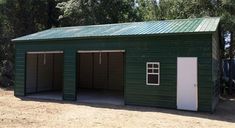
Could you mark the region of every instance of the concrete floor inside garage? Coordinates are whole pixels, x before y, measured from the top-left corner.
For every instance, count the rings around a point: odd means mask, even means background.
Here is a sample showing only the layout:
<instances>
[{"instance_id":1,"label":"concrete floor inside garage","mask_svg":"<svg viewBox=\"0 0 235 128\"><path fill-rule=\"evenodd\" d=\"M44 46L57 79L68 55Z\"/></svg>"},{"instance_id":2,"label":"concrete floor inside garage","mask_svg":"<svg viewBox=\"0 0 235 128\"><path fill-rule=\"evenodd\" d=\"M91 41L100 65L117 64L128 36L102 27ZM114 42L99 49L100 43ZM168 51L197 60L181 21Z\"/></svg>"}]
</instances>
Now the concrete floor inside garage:
<instances>
[{"instance_id":1,"label":"concrete floor inside garage","mask_svg":"<svg viewBox=\"0 0 235 128\"><path fill-rule=\"evenodd\" d=\"M80 89L79 91L78 89L77 97L77 101L79 102L88 103L103 104L120 105L124 105L124 100L123 100L124 98L122 92L118 91L102 90L96 90L84 89Z\"/></svg>"},{"instance_id":2,"label":"concrete floor inside garage","mask_svg":"<svg viewBox=\"0 0 235 128\"><path fill-rule=\"evenodd\" d=\"M80 89L77 93L77 102L82 103L100 104L120 105L124 105L124 100L122 92L118 91L102 90L96 90L84 89ZM56 91L49 91L47 92L43 92L31 94L27 95L28 98L38 99L49 100L62 100L62 96L61 98L62 92Z\"/></svg>"},{"instance_id":3,"label":"concrete floor inside garage","mask_svg":"<svg viewBox=\"0 0 235 128\"><path fill-rule=\"evenodd\" d=\"M58 91L47 91L49 92L44 92L29 94L26 96L29 98L39 99L50 100L62 100L62 92Z\"/></svg>"}]
</instances>

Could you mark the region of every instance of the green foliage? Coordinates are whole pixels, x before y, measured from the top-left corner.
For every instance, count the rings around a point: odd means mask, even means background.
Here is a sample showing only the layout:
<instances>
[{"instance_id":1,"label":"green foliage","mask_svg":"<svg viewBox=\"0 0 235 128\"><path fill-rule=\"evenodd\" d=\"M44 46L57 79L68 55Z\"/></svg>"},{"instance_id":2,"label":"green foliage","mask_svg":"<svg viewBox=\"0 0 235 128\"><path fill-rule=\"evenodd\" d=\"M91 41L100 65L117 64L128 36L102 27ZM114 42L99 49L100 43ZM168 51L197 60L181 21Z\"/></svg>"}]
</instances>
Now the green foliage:
<instances>
[{"instance_id":1,"label":"green foliage","mask_svg":"<svg viewBox=\"0 0 235 128\"><path fill-rule=\"evenodd\" d=\"M58 16L57 10L55 8L56 4L55 1L51 0L26 0L28 1L22 0L7 0L3 9L6 16L15 35L13 36L20 36L32 33L41 30L52 27L53 25L57 26L56 20Z\"/></svg>"},{"instance_id":2,"label":"green foliage","mask_svg":"<svg viewBox=\"0 0 235 128\"><path fill-rule=\"evenodd\" d=\"M51 0L0 0L0 54L1 52L0 59L0 86L6 86L13 85L14 83L14 45L9 41L13 38L32 33L55 26L59 25L57 18L59 15L59 10L55 8L55 7L59 1Z\"/></svg>"},{"instance_id":3,"label":"green foliage","mask_svg":"<svg viewBox=\"0 0 235 128\"><path fill-rule=\"evenodd\" d=\"M82 25L96 24L115 23L125 22L134 21L140 21L141 19L133 8L133 4L132 0L116 0L112 1L108 0L99 0L95 1L89 0L70 0L68 1L59 3L57 6L61 11L62 15L59 16L59 21L60 19L61 26Z\"/></svg>"},{"instance_id":4,"label":"green foliage","mask_svg":"<svg viewBox=\"0 0 235 128\"><path fill-rule=\"evenodd\" d=\"M1 43L0 48L0 57L1 61L0 62L0 86L5 86L3 87L12 86L14 83L14 68L13 64L14 60L14 45L9 43L5 43ZM2 38L1 41L2 42Z\"/></svg>"},{"instance_id":5,"label":"green foliage","mask_svg":"<svg viewBox=\"0 0 235 128\"><path fill-rule=\"evenodd\" d=\"M159 5L155 4L154 0L139 0L138 3L139 7L135 8L136 12L140 18L140 19L145 21L148 20L158 20L179 19L191 18L206 17L221 17L221 25L224 30L230 30L234 31L235 29L235 1L233 0L160 0L160 4Z\"/></svg>"}]
</instances>

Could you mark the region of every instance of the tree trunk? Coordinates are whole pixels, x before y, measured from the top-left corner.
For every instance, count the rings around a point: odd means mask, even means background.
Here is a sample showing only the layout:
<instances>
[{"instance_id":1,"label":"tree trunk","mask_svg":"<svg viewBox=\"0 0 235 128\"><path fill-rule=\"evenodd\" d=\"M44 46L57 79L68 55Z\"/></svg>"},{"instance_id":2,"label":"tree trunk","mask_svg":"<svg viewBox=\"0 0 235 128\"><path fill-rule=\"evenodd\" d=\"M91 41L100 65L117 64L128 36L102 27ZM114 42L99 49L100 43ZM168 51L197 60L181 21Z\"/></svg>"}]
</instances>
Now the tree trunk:
<instances>
[{"instance_id":1,"label":"tree trunk","mask_svg":"<svg viewBox=\"0 0 235 128\"><path fill-rule=\"evenodd\" d=\"M230 49L229 54L230 58L229 67L229 95L232 95L232 86L233 82L232 78L232 74L233 66L232 68L233 58L233 32L231 32L231 36Z\"/></svg>"}]
</instances>

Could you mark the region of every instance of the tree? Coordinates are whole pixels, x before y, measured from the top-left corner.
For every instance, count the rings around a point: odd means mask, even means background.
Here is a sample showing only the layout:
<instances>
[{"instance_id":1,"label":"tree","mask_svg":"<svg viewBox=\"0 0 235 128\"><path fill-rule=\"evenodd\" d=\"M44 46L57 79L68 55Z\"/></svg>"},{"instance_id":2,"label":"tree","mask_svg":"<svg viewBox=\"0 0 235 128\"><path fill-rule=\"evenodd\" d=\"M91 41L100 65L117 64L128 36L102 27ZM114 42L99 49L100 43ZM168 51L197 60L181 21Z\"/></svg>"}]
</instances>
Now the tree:
<instances>
[{"instance_id":1,"label":"tree","mask_svg":"<svg viewBox=\"0 0 235 128\"><path fill-rule=\"evenodd\" d=\"M58 26L58 21L56 20L58 16L58 12L55 8L56 4L55 0L26 0L28 1L22 0L7 0L5 5L4 8L4 12L7 17L8 21L9 21L13 31L14 31L15 36L20 36L32 33L41 30L53 27L54 26Z\"/></svg>"},{"instance_id":2,"label":"tree","mask_svg":"<svg viewBox=\"0 0 235 128\"><path fill-rule=\"evenodd\" d=\"M55 8L55 7L59 1L51 0L0 0L0 56L0 85L5 86L13 85L14 83L14 46L11 42L11 39L17 37L36 32L41 30L50 28L59 25L59 23L57 19L59 15L59 10Z\"/></svg>"},{"instance_id":3,"label":"tree","mask_svg":"<svg viewBox=\"0 0 235 128\"><path fill-rule=\"evenodd\" d=\"M96 1L90 0L70 0L68 1L59 3L57 6L61 11L62 14L61 14L59 18L61 25L61 26L82 25L101 24L112 23L116 23L134 21L141 21L142 19L138 16L137 12L134 8L134 4L132 0L116 0L112 1L108 0L94 0Z\"/></svg>"},{"instance_id":4,"label":"tree","mask_svg":"<svg viewBox=\"0 0 235 128\"><path fill-rule=\"evenodd\" d=\"M11 44L5 42L9 42L10 39L7 37L11 37L11 30L9 29L9 25L7 19L6 21L6 17L3 12L3 8L6 2L7 1L1 0L0 1L0 85L5 86L13 85L13 72L13 66L11 62L13 62L14 54L13 47L15 47Z\"/></svg>"}]
</instances>

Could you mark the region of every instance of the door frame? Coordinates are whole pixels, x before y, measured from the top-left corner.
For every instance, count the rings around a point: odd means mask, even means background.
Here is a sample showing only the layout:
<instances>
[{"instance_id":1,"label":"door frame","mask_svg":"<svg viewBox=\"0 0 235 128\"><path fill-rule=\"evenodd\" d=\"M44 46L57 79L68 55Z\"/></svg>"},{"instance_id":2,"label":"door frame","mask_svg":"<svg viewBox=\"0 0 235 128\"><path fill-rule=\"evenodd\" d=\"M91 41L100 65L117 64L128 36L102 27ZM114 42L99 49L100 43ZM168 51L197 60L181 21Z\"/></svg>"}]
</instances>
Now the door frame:
<instances>
[{"instance_id":1,"label":"door frame","mask_svg":"<svg viewBox=\"0 0 235 128\"><path fill-rule=\"evenodd\" d=\"M196 101L195 99L196 103L196 110L187 110L190 111L198 111L198 57L177 57L176 63L177 61L176 66L177 64L176 71L177 69L176 78L176 107L178 110L178 101L179 103L178 99L179 101L178 96L178 81L179 83L178 78L178 71L179 73L178 68L178 59L181 58L192 58L196 59L196 75L197 73L196 78L197 76L196 81Z\"/></svg>"}]
</instances>

